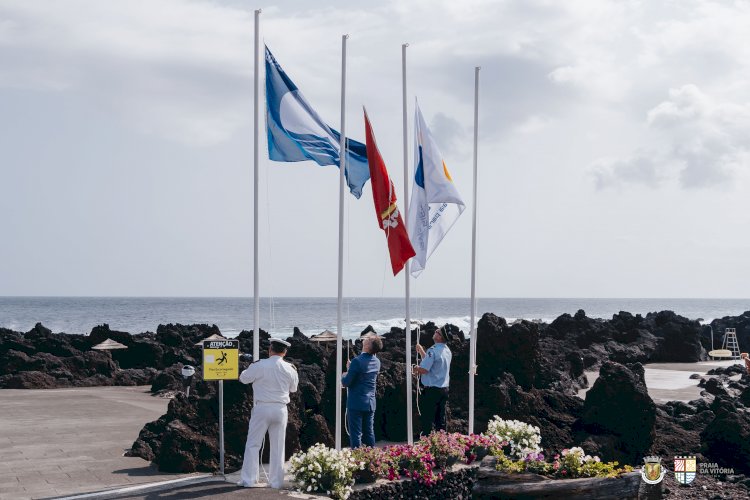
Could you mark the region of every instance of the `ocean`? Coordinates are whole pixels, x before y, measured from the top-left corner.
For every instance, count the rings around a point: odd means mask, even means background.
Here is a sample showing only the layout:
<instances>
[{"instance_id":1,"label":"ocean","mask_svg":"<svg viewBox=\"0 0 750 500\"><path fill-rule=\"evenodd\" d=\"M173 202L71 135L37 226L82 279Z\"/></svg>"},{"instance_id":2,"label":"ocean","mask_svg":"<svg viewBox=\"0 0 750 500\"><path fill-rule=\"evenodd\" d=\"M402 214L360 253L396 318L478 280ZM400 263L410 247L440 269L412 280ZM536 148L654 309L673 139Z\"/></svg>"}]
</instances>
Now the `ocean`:
<instances>
[{"instance_id":1,"label":"ocean","mask_svg":"<svg viewBox=\"0 0 750 500\"><path fill-rule=\"evenodd\" d=\"M39 321L54 332L88 334L94 326L107 322L111 329L136 333L155 331L159 324L174 323L190 324L199 323L216 324L225 336L236 336L240 331L253 329L253 298L247 298L36 297L0 297L0 326L25 333ZM588 316L608 319L620 311L644 314L664 310L671 310L685 317L709 321L726 316L736 316L750 309L750 299L601 299L579 298L478 298L477 319L485 312L491 312L510 321L520 318L550 322L563 313L573 314L582 308ZM295 326L309 336L327 329L336 332L337 316L337 298L288 298L261 299L261 328L281 337L290 336ZM382 334L392 326L404 327L404 298L359 298L344 298L343 315L344 338L355 338L369 325ZM451 323L469 333L470 300L466 298L423 298L411 300L411 319L425 322L432 321L438 324Z\"/></svg>"}]
</instances>

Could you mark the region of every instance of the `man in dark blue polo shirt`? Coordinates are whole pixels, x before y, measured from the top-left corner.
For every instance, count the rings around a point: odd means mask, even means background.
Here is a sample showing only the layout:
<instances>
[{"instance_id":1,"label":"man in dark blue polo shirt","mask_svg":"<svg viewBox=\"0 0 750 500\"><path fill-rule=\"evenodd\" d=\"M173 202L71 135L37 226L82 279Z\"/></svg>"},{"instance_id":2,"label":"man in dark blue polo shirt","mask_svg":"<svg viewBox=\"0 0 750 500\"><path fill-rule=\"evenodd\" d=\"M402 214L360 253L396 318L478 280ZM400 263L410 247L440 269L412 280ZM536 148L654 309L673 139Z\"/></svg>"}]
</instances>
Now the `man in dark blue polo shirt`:
<instances>
[{"instance_id":1,"label":"man in dark blue polo shirt","mask_svg":"<svg viewBox=\"0 0 750 500\"><path fill-rule=\"evenodd\" d=\"M376 406L375 394L377 377L381 366L380 360L374 355L382 350L382 341L377 335L370 335L363 340L363 353L348 362L347 371L342 378L342 385L348 388L347 403L347 422L350 438L350 448L357 448L364 444L370 446L375 446L374 425L374 417Z\"/></svg>"}]
</instances>

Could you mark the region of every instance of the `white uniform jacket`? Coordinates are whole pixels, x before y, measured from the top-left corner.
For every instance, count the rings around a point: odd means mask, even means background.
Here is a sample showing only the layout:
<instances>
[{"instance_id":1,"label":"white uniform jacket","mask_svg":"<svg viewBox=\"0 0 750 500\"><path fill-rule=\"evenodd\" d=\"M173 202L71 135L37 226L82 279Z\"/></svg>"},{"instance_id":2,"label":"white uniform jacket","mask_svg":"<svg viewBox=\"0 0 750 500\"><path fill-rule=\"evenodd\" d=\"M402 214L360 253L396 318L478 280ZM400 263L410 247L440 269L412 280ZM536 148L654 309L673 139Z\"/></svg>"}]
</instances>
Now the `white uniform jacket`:
<instances>
[{"instance_id":1,"label":"white uniform jacket","mask_svg":"<svg viewBox=\"0 0 750 500\"><path fill-rule=\"evenodd\" d=\"M280 403L287 404L291 401L288 393L297 391L298 383L298 374L293 365L283 360L281 356L273 355L268 358L256 361L241 373L239 379L244 384L253 383L254 403Z\"/></svg>"}]
</instances>

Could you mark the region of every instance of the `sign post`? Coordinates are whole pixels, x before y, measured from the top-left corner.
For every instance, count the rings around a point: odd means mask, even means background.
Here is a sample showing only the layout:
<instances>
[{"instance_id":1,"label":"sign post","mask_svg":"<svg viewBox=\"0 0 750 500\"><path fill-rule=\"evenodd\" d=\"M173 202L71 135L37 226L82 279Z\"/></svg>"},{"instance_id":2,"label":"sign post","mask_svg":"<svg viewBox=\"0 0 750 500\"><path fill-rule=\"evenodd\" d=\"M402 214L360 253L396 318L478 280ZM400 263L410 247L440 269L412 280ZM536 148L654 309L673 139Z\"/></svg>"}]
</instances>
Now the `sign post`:
<instances>
[{"instance_id":1,"label":"sign post","mask_svg":"<svg viewBox=\"0 0 750 500\"><path fill-rule=\"evenodd\" d=\"M237 380L239 376L239 340L234 340L224 339L222 340L207 340L203 341L203 376L204 380L219 380L218 392L219 402L219 423L220 465L220 474L224 476L224 428L223 405L223 380Z\"/></svg>"}]
</instances>

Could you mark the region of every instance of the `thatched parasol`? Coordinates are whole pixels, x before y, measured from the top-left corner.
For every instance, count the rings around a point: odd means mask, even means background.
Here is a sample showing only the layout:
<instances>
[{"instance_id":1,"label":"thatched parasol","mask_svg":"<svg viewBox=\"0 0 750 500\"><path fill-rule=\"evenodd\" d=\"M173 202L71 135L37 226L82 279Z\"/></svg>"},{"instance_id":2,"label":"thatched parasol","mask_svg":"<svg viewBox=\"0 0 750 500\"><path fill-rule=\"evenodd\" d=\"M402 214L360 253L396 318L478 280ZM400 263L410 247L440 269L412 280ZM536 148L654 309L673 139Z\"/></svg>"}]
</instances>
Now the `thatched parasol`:
<instances>
[{"instance_id":1,"label":"thatched parasol","mask_svg":"<svg viewBox=\"0 0 750 500\"><path fill-rule=\"evenodd\" d=\"M319 334L313 336L309 339L316 342L335 342L337 339L337 335L329 330L325 330Z\"/></svg>"},{"instance_id":2,"label":"thatched parasol","mask_svg":"<svg viewBox=\"0 0 750 500\"><path fill-rule=\"evenodd\" d=\"M226 338L218 334L212 334L212 335L206 338L201 340L195 344L193 345L198 346L203 346L203 342L205 341L222 340L226 340Z\"/></svg>"},{"instance_id":3,"label":"thatched parasol","mask_svg":"<svg viewBox=\"0 0 750 500\"><path fill-rule=\"evenodd\" d=\"M100 343L92 347L92 349L97 350L107 350L122 349L126 349L127 346L116 341L108 338Z\"/></svg>"}]
</instances>

